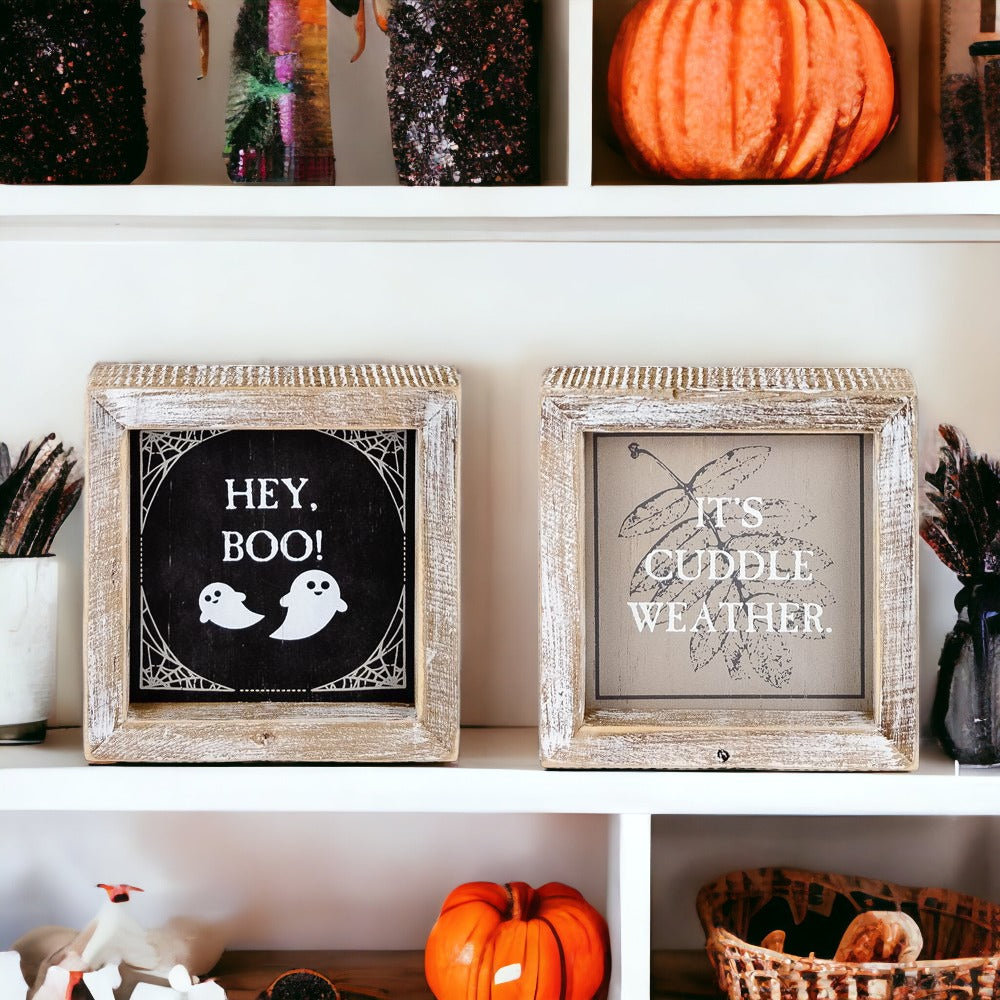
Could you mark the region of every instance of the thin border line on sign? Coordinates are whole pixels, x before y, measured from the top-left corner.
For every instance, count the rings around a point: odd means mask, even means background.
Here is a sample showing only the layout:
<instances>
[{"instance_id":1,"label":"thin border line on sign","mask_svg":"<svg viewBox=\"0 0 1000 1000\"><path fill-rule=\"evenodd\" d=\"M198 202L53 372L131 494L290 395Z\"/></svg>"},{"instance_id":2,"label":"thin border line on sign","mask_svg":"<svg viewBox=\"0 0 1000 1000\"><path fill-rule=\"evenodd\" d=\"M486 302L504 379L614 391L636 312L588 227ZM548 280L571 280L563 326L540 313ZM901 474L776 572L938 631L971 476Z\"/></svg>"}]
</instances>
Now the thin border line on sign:
<instances>
[{"instance_id":1,"label":"thin border line on sign","mask_svg":"<svg viewBox=\"0 0 1000 1000\"><path fill-rule=\"evenodd\" d=\"M592 556L594 567L594 655L595 703L605 701L661 701L665 700L702 701L706 700L723 701L751 700L756 701L863 701L866 697L867 652L866 645L867 626L860 628L860 694L604 694L600 694L600 657L599 626L600 616L598 480L598 455L597 440L602 437L655 437L659 438L700 437L729 437L737 435L708 432L673 433L669 432L599 432L590 434L593 471L593 489L592 493L594 534ZM866 522L865 511L866 487L865 434L841 436L857 438L859 450L860 544L861 585L860 590L860 605L863 616L867 601L867 589L865 547ZM758 435L738 435L743 436L768 436L766 431ZM826 437L842 435L820 435Z\"/></svg>"}]
</instances>

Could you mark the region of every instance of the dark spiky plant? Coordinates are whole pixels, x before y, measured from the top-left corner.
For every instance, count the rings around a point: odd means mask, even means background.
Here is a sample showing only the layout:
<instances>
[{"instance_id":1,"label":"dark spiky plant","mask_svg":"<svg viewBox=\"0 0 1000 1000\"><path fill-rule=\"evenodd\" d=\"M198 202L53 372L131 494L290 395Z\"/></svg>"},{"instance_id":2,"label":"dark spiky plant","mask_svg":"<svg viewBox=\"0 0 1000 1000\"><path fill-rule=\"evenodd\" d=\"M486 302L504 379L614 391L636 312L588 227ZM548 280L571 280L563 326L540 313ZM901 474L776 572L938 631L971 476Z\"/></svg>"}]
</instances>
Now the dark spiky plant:
<instances>
[{"instance_id":1,"label":"dark spiky plant","mask_svg":"<svg viewBox=\"0 0 1000 1000\"><path fill-rule=\"evenodd\" d=\"M973 452L965 436L955 426L940 425L939 432L943 440L938 468L924 476L930 487L926 497L935 510L922 515L920 534L945 565L954 571L964 583L1000 572L1000 463L985 455L979 456Z\"/></svg>"},{"instance_id":2,"label":"dark spiky plant","mask_svg":"<svg viewBox=\"0 0 1000 1000\"><path fill-rule=\"evenodd\" d=\"M926 496L933 509L921 518L921 535L946 566L957 574L963 586L953 602L960 616L953 631L947 635L940 658L936 692L931 715L932 730L947 753L962 764L993 765L1000 763L1000 686L995 675L997 638L1000 633L1000 463L986 456L975 455L964 435L953 426L943 425L938 429L943 440L938 468L924 477L931 488Z\"/></svg>"},{"instance_id":3,"label":"dark spiky plant","mask_svg":"<svg viewBox=\"0 0 1000 1000\"><path fill-rule=\"evenodd\" d=\"M39 445L27 444L13 464L6 444L0 444L0 557L26 557L47 555L55 535L79 499L83 483L82 476L74 474L77 464L72 448L67 449L50 434Z\"/></svg>"}]
</instances>

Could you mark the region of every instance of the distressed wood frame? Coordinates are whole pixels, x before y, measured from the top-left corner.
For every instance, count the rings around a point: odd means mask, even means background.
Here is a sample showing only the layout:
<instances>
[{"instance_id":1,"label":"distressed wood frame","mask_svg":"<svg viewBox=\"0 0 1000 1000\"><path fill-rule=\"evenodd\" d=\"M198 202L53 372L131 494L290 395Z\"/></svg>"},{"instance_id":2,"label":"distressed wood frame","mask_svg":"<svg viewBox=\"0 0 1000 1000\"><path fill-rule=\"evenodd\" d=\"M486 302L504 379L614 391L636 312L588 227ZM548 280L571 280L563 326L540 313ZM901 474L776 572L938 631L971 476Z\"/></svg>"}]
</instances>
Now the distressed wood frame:
<instances>
[{"instance_id":1,"label":"distressed wood frame","mask_svg":"<svg viewBox=\"0 0 1000 1000\"><path fill-rule=\"evenodd\" d=\"M557 768L616 768L888 771L916 769L918 759L916 558L918 530L916 495L915 387L909 372L899 369L561 367L548 370L541 400L540 483L540 755L543 766ZM619 432L858 433L871 436L873 447L873 711L666 710L586 710L585 434Z\"/></svg>"},{"instance_id":2,"label":"distressed wood frame","mask_svg":"<svg viewBox=\"0 0 1000 1000\"><path fill-rule=\"evenodd\" d=\"M89 762L351 761L355 762L450 761L457 759L459 731L459 545L458 450L460 386L456 371L438 366L377 366L302 367L99 364L92 371L88 388L88 480L86 514L84 753ZM371 704L244 703L218 704L129 704L129 431L136 429L202 429L417 429L415 537L414 707Z\"/></svg>"}]
</instances>

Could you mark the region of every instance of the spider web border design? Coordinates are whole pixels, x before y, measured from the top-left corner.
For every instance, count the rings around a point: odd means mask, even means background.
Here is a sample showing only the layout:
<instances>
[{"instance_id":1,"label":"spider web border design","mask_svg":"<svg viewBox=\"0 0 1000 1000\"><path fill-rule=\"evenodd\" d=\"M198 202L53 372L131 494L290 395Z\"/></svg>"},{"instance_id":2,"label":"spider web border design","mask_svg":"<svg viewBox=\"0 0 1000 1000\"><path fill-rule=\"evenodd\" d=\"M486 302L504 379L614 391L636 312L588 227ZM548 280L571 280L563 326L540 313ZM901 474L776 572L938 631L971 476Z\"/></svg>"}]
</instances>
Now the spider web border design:
<instances>
[{"instance_id":1,"label":"spider web border design","mask_svg":"<svg viewBox=\"0 0 1000 1000\"><path fill-rule=\"evenodd\" d=\"M399 602L382 639L361 665L333 682L312 689L313 693L343 691L359 692L401 689L406 687L406 570L409 540L406 533L407 505L406 487L408 464L407 432L403 430L376 431L354 430L318 430L323 434L350 446L367 458L385 485L393 502L403 530L402 548L404 583ZM160 488L180 458L205 441L226 433L229 429L179 431L139 431L140 474L140 547L139 580L141 600L140 675L140 690L207 691L235 693L235 689L224 686L198 674L179 660L164 640L148 606L143 586L142 529Z\"/></svg>"},{"instance_id":2,"label":"spider web border design","mask_svg":"<svg viewBox=\"0 0 1000 1000\"><path fill-rule=\"evenodd\" d=\"M314 692L335 691L361 691L406 688L405 636L406 626L405 600L407 592L404 587L390 623L378 645L363 664L344 676L332 682L312 689Z\"/></svg>"},{"instance_id":3,"label":"spider web border design","mask_svg":"<svg viewBox=\"0 0 1000 1000\"><path fill-rule=\"evenodd\" d=\"M406 518L406 479L407 461L406 432L398 430L382 431L332 430L321 430L320 432L350 446L368 458L386 486L394 502L405 536Z\"/></svg>"},{"instance_id":4,"label":"spider web border design","mask_svg":"<svg viewBox=\"0 0 1000 1000\"><path fill-rule=\"evenodd\" d=\"M144 690L234 692L233 688L227 687L197 674L178 659L162 636L149 610L144 589L140 588L142 633L140 648L140 687ZM152 654L148 660L146 654Z\"/></svg>"},{"instance_id":5,"label":"spider web border design","mask_svg":"<svg viewBox=\"0 0 1000 1000\"><path fill-rule=\"evenodd\" d=\"M147 516L160 488L180 458L201 443L228 432L224 430L197 430L193 431L140 431L140 458L141 496L140 529L144 528Z\"/></svg>"}]
</instances>

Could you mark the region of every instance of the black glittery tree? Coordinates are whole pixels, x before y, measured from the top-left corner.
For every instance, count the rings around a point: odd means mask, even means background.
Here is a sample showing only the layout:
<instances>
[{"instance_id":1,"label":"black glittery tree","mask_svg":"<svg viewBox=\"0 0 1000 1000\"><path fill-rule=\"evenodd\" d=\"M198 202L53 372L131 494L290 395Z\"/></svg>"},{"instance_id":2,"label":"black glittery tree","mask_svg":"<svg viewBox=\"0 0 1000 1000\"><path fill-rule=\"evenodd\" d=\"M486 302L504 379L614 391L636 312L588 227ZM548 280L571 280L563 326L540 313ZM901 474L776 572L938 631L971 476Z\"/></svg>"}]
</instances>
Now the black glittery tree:
<instances>
[{"instance_id":1,"label":"black glittery tree","mask_svg":"<svg viewBox=\"0 0 1000 1000\"><path fill-rule=\"evenodd\" d=\"M541 9L539 0L394 0L388 19L390 50L387 84L393 147L400 181L414 185L538 184L540 177L540 144L538 91L538 67Z\"/></svg>"},{"instance_id":2,"label":"black glittery tree","mask_svg":"<svg viewBox=\"0 0 1000 1000\"><path fill-rule=\"evenodd\" d=\"M138 177L145 165L148 147L141 68L143 11L138 0L0 0L0 183L126 183Z\"/></svg>"}]
</instances>

